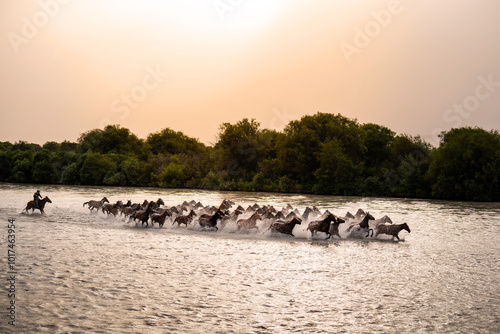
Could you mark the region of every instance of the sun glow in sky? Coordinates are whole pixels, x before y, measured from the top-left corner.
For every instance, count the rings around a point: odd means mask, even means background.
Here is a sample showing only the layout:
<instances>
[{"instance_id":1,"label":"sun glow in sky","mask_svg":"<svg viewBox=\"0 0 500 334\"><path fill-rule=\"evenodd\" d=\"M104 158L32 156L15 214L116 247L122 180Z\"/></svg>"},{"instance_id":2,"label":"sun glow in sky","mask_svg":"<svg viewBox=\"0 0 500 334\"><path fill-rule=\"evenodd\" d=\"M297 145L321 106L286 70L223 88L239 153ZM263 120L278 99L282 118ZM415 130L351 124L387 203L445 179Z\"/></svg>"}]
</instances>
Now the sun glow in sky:
<instances>
[{"instance_id":1,"label":"sun glow in sky","mask_svg":"<svg viewBox=\"0 0 500 334\"><path fill-rule=\"evenodd\" d=\"M459 126L478 126L488 129L500 129L500 46L494 38L500 29L500 2L495 0L471 1L452 1L355 0L349 1L247 0L21 0L0 2L0 111L3 119L0 123L0 142L24 140L42 144L47 141L76 140L81 133L108 124L119 124L141 137L168 127L209 144L215 142L219 126L222 122L236 122L244 118L255 118L263 128L282 129L290 121L319 111L342 114L363 123L371 122L387 126L398 133L418 134L435 144L438 132Z\"/></svg>"}]
</instances>

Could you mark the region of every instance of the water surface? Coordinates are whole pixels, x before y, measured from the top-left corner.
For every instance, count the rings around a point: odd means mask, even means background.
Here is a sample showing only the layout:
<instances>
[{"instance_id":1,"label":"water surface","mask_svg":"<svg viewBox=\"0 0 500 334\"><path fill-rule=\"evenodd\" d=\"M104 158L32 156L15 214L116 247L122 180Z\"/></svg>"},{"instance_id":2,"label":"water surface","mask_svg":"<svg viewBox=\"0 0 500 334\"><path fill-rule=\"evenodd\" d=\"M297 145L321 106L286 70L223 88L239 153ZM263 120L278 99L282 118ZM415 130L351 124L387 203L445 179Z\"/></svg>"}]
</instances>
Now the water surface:
<instances>
[{"instance_id":1,"label":"water surface","mask_svg":"<svg viewBox=\"0 0 500 334\"><path fill-rule=\"evenodd\" d=\"M20 213L38 186L0 184L0 218L4 221L0 241L0 270L7 273L7 218L16 218L16 333L27 333L314 333L500 333L500 310L499 269L500 205L496 203L477 203L416 200L183 190L55 186L40 186L43 194L49 196L53 203L46 205L46 215ZM119 200L137 202L162 198L168 206L193 200L216 206L225 198L245 207L251 204L271 204L279 209L289 204L300 210L313 205L340 215L362 208L378 218L386 214L396 223L407 222L413 232L401 232L403 242L392 242L390 238L322 240L325 235L312 239L306 231L307 223L297 226L293 233L298 237L276 237L262 232L236 233L229 227L216 232L199 231L196 227L174 227L167 221L164 228L142 228L121 218L90 213L81 203L105 196L112 202ZM0 332L7 332L13 329L7 324L8 284L4 281L5 288L0 297ZM343 227L340 235L347 236Z\"/></svg>"}]
</instances>

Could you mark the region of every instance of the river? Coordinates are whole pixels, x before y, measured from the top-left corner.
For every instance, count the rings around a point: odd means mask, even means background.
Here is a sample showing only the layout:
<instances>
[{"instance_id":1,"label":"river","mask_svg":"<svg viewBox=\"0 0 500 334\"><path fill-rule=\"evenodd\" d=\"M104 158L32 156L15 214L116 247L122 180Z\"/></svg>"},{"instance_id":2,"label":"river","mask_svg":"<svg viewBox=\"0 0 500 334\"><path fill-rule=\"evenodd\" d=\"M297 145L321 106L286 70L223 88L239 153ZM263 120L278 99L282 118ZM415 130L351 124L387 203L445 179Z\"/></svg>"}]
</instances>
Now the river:
<instances>
[{"instance_id":1,"label":"river","mask_svg":"<svg viewBox=\"0 0 500 334\"><path fill-rule=\"evenodd\" d=\"M0 184L0 218L3 222L0 237L0 272L4 272L0 303L0 332L30 333L500 333L500 204L399 199L161 189L157 188L131 188ZM261 232L237 233L230 229L221 229L217 232L201 231L195 226L177 227L167 221L164 227L143 228L121 218L92 213L81 205L91 199L99 200L105 195L112 204L118 200L138 202L160 198L169 206L192 200L208 205L219 205L224 198L246 207L252 204L271 204L280 209L288 204L300 210L313 205L341 216L362 208L377 218L388 215L395 224L407 222L412 232L401 231L402 241L396 242L387 237L359 239L347 238L345 228L341 224L342 239L323 240L324 234L311 239L306 230L307 222L295 227L295 237L269 235ZM45 215L20 213L37 187L53 201L45 207ZM15 257L8 258L8 249L15 250ZM9 243L8 235L15 234L15 243ZM14 219L14 228L8 229L10 217ZM14 316L14 326L8 323L10 314ZM13 300L16 310L8 310Z\"/></svg>"}]
</instances>

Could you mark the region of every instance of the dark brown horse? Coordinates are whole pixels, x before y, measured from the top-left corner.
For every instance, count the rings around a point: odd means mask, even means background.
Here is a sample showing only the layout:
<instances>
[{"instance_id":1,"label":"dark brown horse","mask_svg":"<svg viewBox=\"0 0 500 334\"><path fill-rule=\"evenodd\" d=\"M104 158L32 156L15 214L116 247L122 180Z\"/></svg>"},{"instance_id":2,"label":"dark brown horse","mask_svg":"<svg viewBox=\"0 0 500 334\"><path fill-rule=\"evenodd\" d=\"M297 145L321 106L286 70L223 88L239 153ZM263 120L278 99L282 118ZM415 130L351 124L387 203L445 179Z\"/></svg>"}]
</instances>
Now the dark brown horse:
<instances>
[{"instance_id":1,"label":"dark brown horse","mask_svg":"<svg viewBox=\"0 0 500 334\"><path fill-rule=\"evenodd\" d=\"M289 235L295 237L292 232L295 226L295 225L299 224L300 225L302 221L300 218L294 218L288 222L278 221L272 223L268 230L271 230L272 233L276 233L276 232Z\"/></svg>"},{"instance_id":2,"label":"dark brown horse","mask_svg":"<svg viewBox=\"0 0 500 334\"><path fill-rule=\"evenodd\" d=\"M135 213L131 215L129 219L134 219L134 222L137 218L142 224L143 226L145 223L147 228L148 224L149 217L152 212L152 207L154 204L154 202L150 202L146 208L145 210L136 211Z\"/></svg>"},{"instance_id":3,"label":"dark brown horse","mask_svg":"<svg viewBox=\"0 0 500 334\"><path fill-rule=\"evenodd\" d=\"M158 198L154 203L153 201L152 208L153 210L158 208L162 205L165 205L164 201L160 198Z\"/></svg>"},{"instance_id":4,"label":"dark brown horse","mask_svg":"<svg viewBox=\"0 0 500 334\"><path fill-rule=\"evenodd\" d=\"M151 215L151 223L153 226L156 221L158 223L160 228L163 226L167 216L172 216L172 214L169 209L165 209L162 213L156 213Z\"/></svg>"},{"instance_id":5,"label":"dark brown horse","mask_svg":"<svg viewBox=\"0 0 500 334\"><path fill-rule=\"evenodd\" d=\"M26 208L24 209L27 213L30 208L32 210L32 214L36 208L37 209L40 210L41 213L44 214L44 207L46 203L52 203L52 202L46 195L46 197L38 201L38 207L35 207L34 201L32 200L28 202Z\"/></svg>"},{"instance_id":6,"label":"dark brown horse","mask_svg":"<svg viewBox=\"0 0 500 334\"><path fill-rule=\"evenodd\" d=\"M86 203L91 212L93 212L94 209L97 209L97 213L99 208L100 209L104 204L105 203L109 203L108 199L105 197L99 201L92 200L83 203L83 207L84 207Z\"/></svg>"},{"instance_id":7,"label":"dark brown horse","mask_svg":"<svg viewBox=\"0 0 500 334\"><path fill-rule=\"evenodd\" d=\"M334 215L330 213L325 219L310 222L307 228L311 233L311 237L314 237L315 233L319 232L323 232L327 234L327 238L325 239L329 239L331 236L330 231L329 233L331 222L336 220Z\"/></svg>"},{"instance_id":8,"label":"dark brown horse","mask_svg":"<svg viewBox=\"0 0 500 334\"><path fill-rule=\"evenodd\" d=\"M187 228L187 226L192 220L196 214L194 211L194 210L191 209L188 215L180 215L176 217L172 224L173 225L177 222L179 227L181 224L185 224Z\"/></svg>"},{"instance_id":9,"label":"dark brown horse","mask_svg":"<svg viewBox=\"0 0 500 334\"><path fill-rule=\"evenodd\" d=\"M213 215L205 214L201 215L199 218L199 225L203 228L215 228L216 232L218 230L217 223L218 219L219 220L226 214L219 209L217 209L217 210Z\"/></svg>"},{"instance_id":10,"label":"dark brown horse","mask_svg":"<svg viewBox=\"0 0 500 334\"><path fill-rule=\"evenodd\" d=\"M382 224L377 226L375 234L376 238L379 234L383 234L392 235L392 239L393 241L395 237L399 242L400 240L398 234L401 230L405 230L409 232L410 233L411 231L407 223L403 223L403 224L392 225L388 225Z\"/></svg>"},{"instance_id":11,"label":"dark brown horse","mask_svg":"<svg viewBox=\"0 0 500 334\"><path fill-rule=\"evenodd\" d=\"M311 237L315 237L314 236L316 232L323 232L327 234L326 240L330 238L332 234L337 236L341 238L338 231L338 227L340 223L344 223L345 221L341 219L336 217L330 213L326 218L322 220L314 221L310 222L307 229L311 231ZM331 224L333 221L333 225Z\"/></svg>"},{"instance_id":12,"label":"dark brown horse","mask_svg":"<svg viewBox=\"0 0 500 334\"><path fill-rule=\"evenodd\" d=\"M114 204L107 203L103 205L101 210L102 210L103 213L107 213L108 217L111 214L116 217L116 216L121 209L123 208L123 204L122 201L118 201Z\"/></svg>"},{"instance_id":13,"label":"dark brown horse","mask_svg":"<svg viewBox=\"0 0 500 334\"><path fill-rule=\"evenodd\" d=\"M224 211L230 209L235 203L229 200L224 199L219 208L220 210Z\"/></svg>"}]
</instances>

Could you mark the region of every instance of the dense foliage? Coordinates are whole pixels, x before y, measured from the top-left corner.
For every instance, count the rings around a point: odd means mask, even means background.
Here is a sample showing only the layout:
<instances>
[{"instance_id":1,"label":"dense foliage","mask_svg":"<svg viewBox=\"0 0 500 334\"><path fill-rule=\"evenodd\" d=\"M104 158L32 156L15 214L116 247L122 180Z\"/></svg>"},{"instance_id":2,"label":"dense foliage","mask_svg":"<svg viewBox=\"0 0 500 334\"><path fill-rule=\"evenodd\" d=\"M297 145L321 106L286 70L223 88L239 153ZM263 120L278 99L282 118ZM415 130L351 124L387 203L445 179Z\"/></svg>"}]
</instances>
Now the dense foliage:
<instances>
[{"instance_id":1,"label":"dense foliage","mask_svg":"<svg viewBox=\"0 0 500 334\"><path fill-rule=\"evenodd\" d=\"M220 126L217 143L213 147L204 145L195 139L167 128L160 132L151 134L143 141L127 129L115 125L89 131L81 135L77 142L48 142L41 146L21 141L16 143L0 142L0 182L81 184L87 185L136 186L156 186L172 188L196 188L228 190L295 192L344 195L387 196L489 201L500 201L500 134L496 131L488 131L478 128L457 128L441 134L441 145L435 149L417 136L397 135L388 128L375 124L360 124L339 114L317 113L289 123L282 132L260 128L260 124L254 120L244 119L234 124L224 123Z\"/></svg>"}]
</instances>

